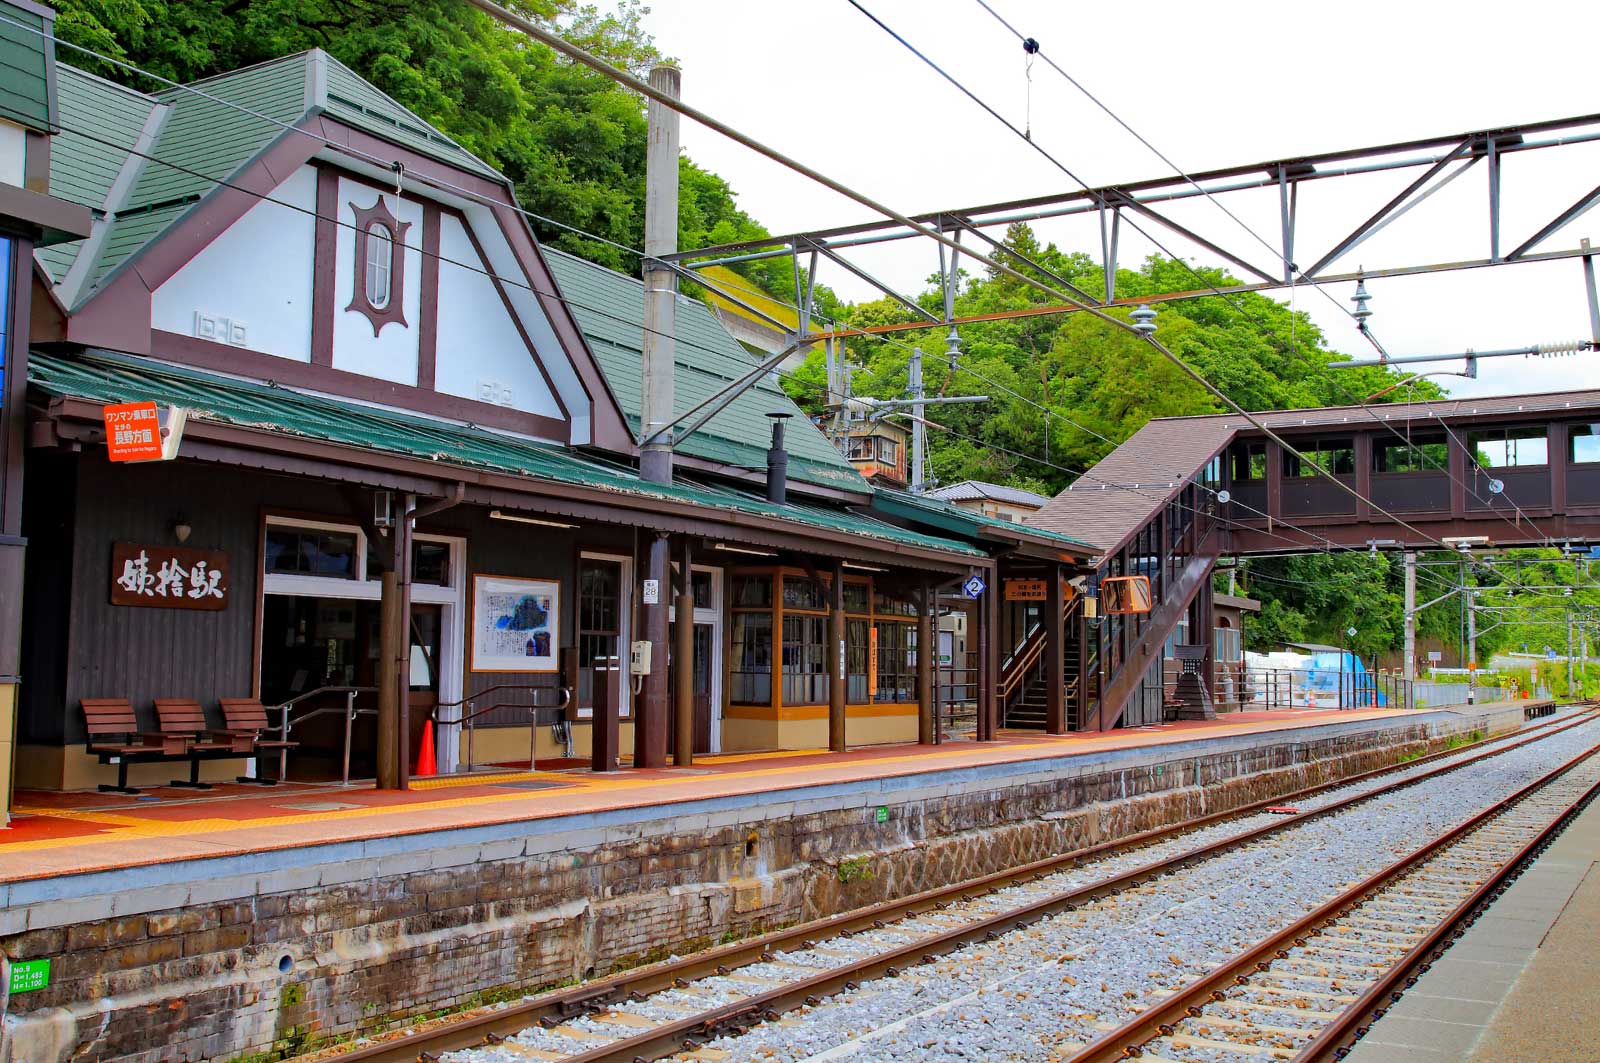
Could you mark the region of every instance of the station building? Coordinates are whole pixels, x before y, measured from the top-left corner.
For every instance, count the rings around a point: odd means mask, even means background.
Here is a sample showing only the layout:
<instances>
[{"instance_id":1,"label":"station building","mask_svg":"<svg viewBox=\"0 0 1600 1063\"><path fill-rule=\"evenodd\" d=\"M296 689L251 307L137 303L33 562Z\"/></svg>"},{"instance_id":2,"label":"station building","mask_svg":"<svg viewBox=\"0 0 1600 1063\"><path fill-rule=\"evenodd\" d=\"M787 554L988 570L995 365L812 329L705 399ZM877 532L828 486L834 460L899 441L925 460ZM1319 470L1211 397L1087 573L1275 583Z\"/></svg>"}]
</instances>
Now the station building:
<instances>
[{"instance_id":1,"label":"station building","mask_svg":"<svg viewBox=\"0 0 1600 1063\"><path fill-rule=\"evenodd\" d=\"M400 786L432 721L438 771L501 763L664 760L692 698L694 751L811 748L991 735L999 722L1002 663L1021 623L998 605L1005 580L1050 576L1060 587L1093 552L1066 533L1035 529L867 482L770 379L737 394L677 448L674 483L646 483L637 473L643 290L638 281L539 245L505 177L325 54L314 50L151 96L59 64L51 79L60 119L49 141L49 187L93 226L20 259L29 288L22 535L28 544L15 784L34 789L89 789L118 777L85 730L84 699L126 699L144 732L158 730L157 699L193 699L216 727L222 698L250 698L289 709L290 777L384 777L382 723L398 712ZM749 372L753 360L702 302L677 300L676 403L685 414ZM185 419L172 460L113 463L108 455L106 407L145 401ZM658 672L687 646L692 682L652 705L646 676L629 676L630 647L651 642ZM127 776L134 787L171 778L175 764L134 760ZM693 625L687 639L648 628L651 604ZM935 661L918 659L934 632L960 628L964 638ZM780 461L768 461L774 415L789 415ZM203 779L242 774L237 759L202 763Z\"/></svg>"}]
</instances>

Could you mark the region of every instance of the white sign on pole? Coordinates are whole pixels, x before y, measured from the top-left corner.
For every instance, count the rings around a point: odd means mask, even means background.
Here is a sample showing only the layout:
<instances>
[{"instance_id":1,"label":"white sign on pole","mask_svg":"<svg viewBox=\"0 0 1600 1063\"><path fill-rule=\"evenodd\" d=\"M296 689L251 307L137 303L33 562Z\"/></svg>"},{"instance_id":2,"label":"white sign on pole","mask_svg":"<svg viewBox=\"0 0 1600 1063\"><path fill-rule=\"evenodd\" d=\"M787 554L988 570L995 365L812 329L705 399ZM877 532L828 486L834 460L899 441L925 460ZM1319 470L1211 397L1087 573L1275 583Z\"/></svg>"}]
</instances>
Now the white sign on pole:
<instances>
[{"instance_id":1,"label":"white sign on pole","mask_svg":"<svg viewBox=\"0 0 1600 1063\"><path fill-rule=\"evenodd\" d=\"M644 579L642 589L642 603L648 605L660 604L660 581L655 579Z\"/></svg>"}]
</instances>

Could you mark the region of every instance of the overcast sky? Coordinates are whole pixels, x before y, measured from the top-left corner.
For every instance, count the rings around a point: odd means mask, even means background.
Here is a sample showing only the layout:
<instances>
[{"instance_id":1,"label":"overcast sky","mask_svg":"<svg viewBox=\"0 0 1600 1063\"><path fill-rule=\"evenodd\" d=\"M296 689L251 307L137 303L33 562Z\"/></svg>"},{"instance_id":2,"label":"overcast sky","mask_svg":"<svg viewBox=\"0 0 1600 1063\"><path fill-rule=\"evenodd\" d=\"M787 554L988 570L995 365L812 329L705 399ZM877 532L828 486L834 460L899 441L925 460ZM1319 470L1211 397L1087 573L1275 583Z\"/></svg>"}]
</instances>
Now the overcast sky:
<instances>
[{"instance_id":1,"label":"overcast sky","mask_svg":"<svg viewBox=\"0 0 1600 1063\"><path fill-rule=\"evenodd\" d=\"M991 5L1177 165L1189 171L1598 112L1600 92L1588 55L1600 26L1600 5L1588 2L1334 4L1242 1L1224 5L1154 1L1095 18L1082 5L990 0ZM966 207L1076 188L1072 180L912 56L845 0L653 0L647 27L663 51L682 62L685 100L903 213ZM1590 330L1581 266L1573 260L1371 282L1373 331L1394 356L1502 348L1585 338ZM973 0L862 0L863 4L1016 124L1027 121L1028 84L1021 45ZM1032 66L1031 123L1034 140L1090 185L1165 176L1173 172L1041 61ZM870 220L870 212L687 120L682 139L689 156L731 181L742 206L776 234ZM1337 272L1487 256L1486 167L1481 164L1330 268ZM1518 154L1503 166L1502 250L1509 250L1600 183L1600 143ZM1410 170L1310 185L1302 195L1296 259L1305 267L1422 172ZM1498 394L1600 387L1600 354L1483 361L1478 382L1439 377L1456 394ZM1353 284L1297 292L1293 301L1320 325L1338 350L1370 356L1345 311ZM1273 255L1208 202L1196 200L1171 207L1174 219L1273 270ZM937 269L937 246L919 241L851 257L884 278L914 291ZM1276 240L1276 193L1248 193L1222 200L1258 233ZM1098 255L1098 229L1080 218L1039 224L1040 238ZM1589 235L1600 246L1600 208L1555 234L1543 248L1567 248ZM1160 230L1151 231L1176 253L1207 265L1223 265L1207 251ZM872 298L872 290L838 270L819 275L848 299ZM1132 265L1155 248L1125 228L1121 262Z\"/></svg>"}]
</instances>

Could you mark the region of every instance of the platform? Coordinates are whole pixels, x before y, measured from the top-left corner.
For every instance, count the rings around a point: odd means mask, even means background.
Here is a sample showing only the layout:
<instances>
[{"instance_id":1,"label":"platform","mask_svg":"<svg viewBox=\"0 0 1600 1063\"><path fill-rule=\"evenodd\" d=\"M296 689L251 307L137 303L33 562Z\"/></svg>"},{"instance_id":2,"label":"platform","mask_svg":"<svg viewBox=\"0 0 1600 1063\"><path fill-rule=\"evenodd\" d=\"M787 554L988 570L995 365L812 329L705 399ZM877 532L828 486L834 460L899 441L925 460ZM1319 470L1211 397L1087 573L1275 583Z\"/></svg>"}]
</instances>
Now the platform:
<instances>
[{"instance_id":1,"label":"platform","mask_svg":"<svg viewBox=\"0 0 1600 1063\"><path fill-rule=\"evenodd\" d=\"M703 756L689 769L622 770L602 775L583 771L522 771L417 780L409 792L377 791L366 785L291 783L271 788L224 784L203 795L184 789L152 788L140 797L84 792L19 791L13 827L0 831L0 883L296 848L650 808L653 819L671 805L786 793L786 800L807 789L957 772L990 771L1068 759L1097 764L1115 756L1187 744L1186 754L1203 752L1213 740L1244 740L1287 732L1370 728L1385 721L1455 720L1466 712L1462 710L1285 710L1228 714L1214 721L1185 721L1111 732L1050 736L1032 732L1004 732L997 742L873 747L841 754L821 750ZM1518 709L1516 702L1477 706L1476 715ZM13 901L33 891L18 890Z\"/></svg>"}]
</instances>

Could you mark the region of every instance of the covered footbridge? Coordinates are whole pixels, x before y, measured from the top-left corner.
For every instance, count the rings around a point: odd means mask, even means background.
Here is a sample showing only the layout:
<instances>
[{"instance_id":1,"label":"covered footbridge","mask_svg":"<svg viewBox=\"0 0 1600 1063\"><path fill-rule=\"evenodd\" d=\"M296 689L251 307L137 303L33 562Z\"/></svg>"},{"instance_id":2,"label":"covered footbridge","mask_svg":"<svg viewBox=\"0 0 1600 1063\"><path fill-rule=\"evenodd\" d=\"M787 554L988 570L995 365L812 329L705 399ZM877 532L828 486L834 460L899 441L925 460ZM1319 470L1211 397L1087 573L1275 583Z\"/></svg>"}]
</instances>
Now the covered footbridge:
<instances>
[{"instance_id":1,"label":"covered footbridge","mask_svg":"<svg viewBox=\"0 0 1600 1063\"><path fill-rule=\"evenodd\" d=\"M1163 659L1175 655L1214 691L1212 572L1219 557L1371 546L1380 549L1438 548L1442 545L1527 546L1600 542L1600 391L1576 392L1427 402L1156 419L1151 421L1037 513L1028 523L1073 535L1103 552L1093 574L1064 591L1060 638L1062 683L1044 681L1056 667L1048 647L1037 664L1018 659L1037 673L1038 683L1019 677L1008 689L1045 689L1047 730L1098 730L1160 722L1164 707ZM1102 578L1126 575L1148 576L1154 601L1149 614L1094 617L1089 602ZM1008 723L1021 699L1005 701Z\"/></svg>"}]
</instances>

